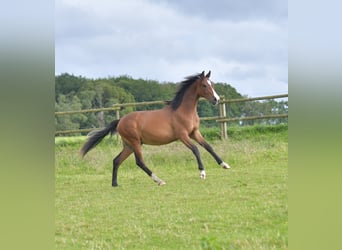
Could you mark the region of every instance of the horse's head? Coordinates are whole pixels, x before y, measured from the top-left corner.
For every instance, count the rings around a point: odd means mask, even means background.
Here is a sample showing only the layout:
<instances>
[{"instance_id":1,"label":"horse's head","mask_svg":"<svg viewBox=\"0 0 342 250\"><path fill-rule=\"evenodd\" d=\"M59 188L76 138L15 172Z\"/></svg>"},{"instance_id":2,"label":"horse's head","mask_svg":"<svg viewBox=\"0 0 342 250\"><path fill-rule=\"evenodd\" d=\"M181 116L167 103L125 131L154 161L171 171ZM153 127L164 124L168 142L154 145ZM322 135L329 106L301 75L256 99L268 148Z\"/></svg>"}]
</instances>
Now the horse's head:
<instances>
[{"instance_id":1,"label":"horse's head","mask_svg":"<svg viewBox=\"0 0 342 250\"><path fill-rule=\"evenodd\" d=\"M203 97L209 101L214 105L218 104L220 98L216 92L214 88L214 83L210 80L209 79L211 72L210 70L205 76L205 72L203 71L200 75L197 84L197 91L199 96L202 97Z\"/></svg>"}]
</instances>

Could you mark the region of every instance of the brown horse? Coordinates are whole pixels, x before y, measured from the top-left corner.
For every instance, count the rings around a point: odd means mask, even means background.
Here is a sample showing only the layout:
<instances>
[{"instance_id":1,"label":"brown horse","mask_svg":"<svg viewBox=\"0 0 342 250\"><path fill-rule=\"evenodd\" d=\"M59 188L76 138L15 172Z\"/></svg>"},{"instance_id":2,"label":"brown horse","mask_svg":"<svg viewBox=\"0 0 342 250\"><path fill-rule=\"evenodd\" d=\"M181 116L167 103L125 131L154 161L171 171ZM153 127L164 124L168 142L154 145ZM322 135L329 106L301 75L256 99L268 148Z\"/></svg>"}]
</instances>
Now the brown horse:
<instances>
[{"instance_id":1,"label":"brown horse","mask_svg":"<svg viewBox=\"0 0 342 250\"><path fill-rule=\"evenodd\" d=\"M220 157L215 153L210 145L203 138L199 130L199 117L197 113L197 104L200 97L204 97L214 105L218 103L220 98L214 89L214 84L209 80L210 70L206 76L204 70L202 73L187 77L181 84L172 101L162 109L150 111L142 111L132 112L123 117L119 120L112 121L106 128L92 132L88 135L90 136L81 149L82 156L97 145L106 135L118 132L123 140L123 149L113 160L112 186L117 186L117 171L122 162L129 156L134 153L137 165L157 183L161 185L167 184L159 178L148 168L144 162L141 148L142 144L153 145L161 145L170 143L177 140L181 140L193 153L196 157L201 178L205 180L206 174L200 156L199 150L192 141L193 139L203 146L224 169L231 168L228 164L222 161Z\"/></svg>"}]
</instances>

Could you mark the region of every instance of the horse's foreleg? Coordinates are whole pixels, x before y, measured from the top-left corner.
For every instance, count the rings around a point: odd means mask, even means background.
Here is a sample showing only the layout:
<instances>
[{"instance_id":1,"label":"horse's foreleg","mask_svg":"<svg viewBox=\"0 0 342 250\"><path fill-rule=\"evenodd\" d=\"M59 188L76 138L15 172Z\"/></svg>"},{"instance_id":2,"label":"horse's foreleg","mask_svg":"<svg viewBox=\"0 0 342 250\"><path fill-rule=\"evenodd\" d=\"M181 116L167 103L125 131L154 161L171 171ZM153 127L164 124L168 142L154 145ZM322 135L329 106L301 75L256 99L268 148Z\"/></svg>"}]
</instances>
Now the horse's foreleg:
<instances>
[{"instance_id":1,"label":"horse's foreleg","mask_svg":"<svg viewBox=\"0 0 342 250\"><path fill-rule=\"evenodd\" d=\"M200 171L200 176L203 180L204 179L206 178L206 174L200 157L200 153L197 147L192 142L190 138L186 135L181 138L181 141L192 151L196 158L198 165L198 167Z\"/></svg>"},{"instance_id":2,"label":"horse's foreleg","mask_svg":"<svg viewBox=\"0 0 342 250\"><path fill-rule=\"evenodd\" d=\"M140 145L139 147L138 145L134 150L135 160L136 158L136 163L147 175L151 177L154 182L158 183L158 185L162 185L166 184L166 182L159 178L153 173L152 172L146 165L143 160L141 149Z\"/></svg>"},{"instance_id":3,"label":"horse's foreleg","mask_svg":"<svg viewBox=\"0 0 342 250\"><path fill-rule=\"evenodd\" d=\"M226 163L215 153L213 149L204 139L201 134L199 130L197 130L192 133L191 137L196 141L209 152L219 165L223 167L224 169L228 169L231 167Z\"/></svg>"},{"instance_id":4,"label":"horse's foreleg","mask_svg":"<svg viewBox=\"0 0 342 250\"><path fill-rule=\"evenodd\" d=\"M118 186L117 179L117 175L118 169L121 164L124 160L128 158L128 156L132 154L133 151L129 148L128 147L124 147L124 148L113 160L113 166L112 181L112 185L113 187Z\"/></svg>"}]
</instances>

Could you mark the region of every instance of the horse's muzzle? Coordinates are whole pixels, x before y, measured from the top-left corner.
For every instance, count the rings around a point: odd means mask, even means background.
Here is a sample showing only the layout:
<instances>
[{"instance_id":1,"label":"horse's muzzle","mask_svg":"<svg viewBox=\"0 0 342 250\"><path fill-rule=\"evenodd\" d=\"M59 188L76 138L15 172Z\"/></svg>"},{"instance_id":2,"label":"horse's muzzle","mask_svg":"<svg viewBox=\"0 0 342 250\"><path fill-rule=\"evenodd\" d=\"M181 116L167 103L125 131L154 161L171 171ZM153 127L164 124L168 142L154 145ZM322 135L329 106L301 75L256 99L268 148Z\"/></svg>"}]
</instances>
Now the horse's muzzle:
<instances>
[{"instance_id":1,"label":"horse's muzzle","mask_svg":"<svg viewBox=\"0 0 342 250\"><path fill-rule=\"evenodd\" d=\"M212 100L210 101L212 105L217 105L219 103L219 99L218 99L214 97L215 98L210 99Z\"/></svg>"}]
</instances>

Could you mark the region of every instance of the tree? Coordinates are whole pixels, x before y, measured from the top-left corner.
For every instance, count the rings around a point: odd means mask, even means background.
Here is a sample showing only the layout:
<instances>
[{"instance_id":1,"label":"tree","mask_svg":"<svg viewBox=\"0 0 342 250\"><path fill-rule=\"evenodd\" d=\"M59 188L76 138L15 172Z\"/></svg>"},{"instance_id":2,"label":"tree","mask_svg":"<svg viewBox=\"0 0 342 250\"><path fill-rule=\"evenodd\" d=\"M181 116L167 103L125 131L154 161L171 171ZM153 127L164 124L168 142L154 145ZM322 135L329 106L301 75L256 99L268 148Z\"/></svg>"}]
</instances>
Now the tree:
<instances>
[{"instance_id":1,"label":"tree","mask_svg":"<svg viewBox=\"0 0 342 250\"><path fill-rule=\"evenodd\" d=\"M78 77L71 75L67 73L65 73L55 77L55 92L56 100L57 102L57 98L60 94L67 95L74 94L78 92L81 87L86 83L87 79L80 76Z\"/></svg>"},{"instance_id":2,"label":"tree","mask_svg":"<svg viewBox=\"0 0 342 250\"><path fill-rule=\"evenodd\" d=\"M80 76L69 75L67 72L55 77L55 93L56 111L60 111L90 109L109 107L119 103L142 102L146 101L167 100L172 100L176 92L179 85L177 83L169 82L160 83L154 80L134 79L130 76L124 75L116 77L90 79ZM240 117L287 113L288 111L288 101L283 101L279 102L272 100L260 101L236 103L226 104L227 117ZM103 127L116 117L115 111L107 112L90 113L61 116L56 116L56 130L84 128ZM218 94L227 100L232 99L239 99L243 97L236 89L229 84L225 83L215 83L215 89ZM201 117L219 116L219 106L214 106L205 101L200 101L198 107L198 112ZM156 109L164 107L164 104L139 107L131 107L120 110L120 115L122 116L134 110L141 110ZM287 122L286 118L264 120L246 121L240 124L269 123L274 123ZM206 122L202 124L209 126L215 124L215 122Z\"/></svg>"},{"instance_id":3,"label":"tree","mask_svg":"<svg viewBox=\"0 0 342 250\"><path fill-rule=\"evenodd\" d=\"M60 115L55 118L55 126L57 131L62 130L66 130L79 129L81 123L86 121L87 117L83 114L75 114L71 115ZM55 104L55 111L61 111L80 110L82 105L78 97L76 96L70 95L68 96L61 94L57 97L57 101Z\"/></svg>"}]
</instances>

